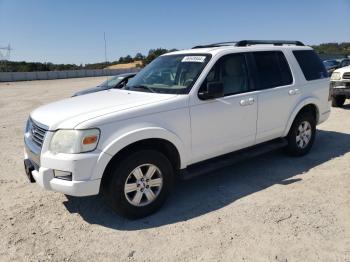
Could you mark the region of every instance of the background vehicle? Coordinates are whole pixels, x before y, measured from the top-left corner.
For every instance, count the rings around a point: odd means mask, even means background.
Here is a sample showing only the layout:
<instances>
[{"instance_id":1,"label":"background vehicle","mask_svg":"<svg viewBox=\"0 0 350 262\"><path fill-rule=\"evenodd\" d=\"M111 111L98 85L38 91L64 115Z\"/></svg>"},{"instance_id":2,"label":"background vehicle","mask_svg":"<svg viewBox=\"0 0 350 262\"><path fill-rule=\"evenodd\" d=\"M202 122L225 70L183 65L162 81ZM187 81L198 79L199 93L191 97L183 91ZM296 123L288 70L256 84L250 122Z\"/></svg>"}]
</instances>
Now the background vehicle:
<instances>
[{"instance_id":1,"label":"background vehicle","mask_svg":"<svg viewBox=\"0 0 350 262\"><path fill-rule=\"evenodd\" d=\"M334 70L338 68L339 62L340 61L334 60L324 60L323 63L326 68L327 71L330 76L331 74Z\"/></svg>"},{"instance_id":2,"label":"background vehicle","mask_svg":"<svg viewBox=\"0 0 350 262\"><path fill-rule=\"evenodd\" d=\"M25 166L28 177L46 189L77 196L95 195L101 192L108 204L116 211L128 217L141 217L151 214L161 207L170 191L175 177L188 178L234 163L250 151L256 155L283 145L292 156L303 156L310 151L316 136L316 125L325 121L330 116L328 73L315 51L298 41L245 41L220 43L195 47L191 49L173 52L158 57L132 78L124 88L63 100L43 106L32 112L28 120L25 135Z\"/></svg>"},{"instance_id":3,"label":"background vehicle","mask_svg":"<svg viewBox=\"0 0 350 262\"><path fill-rule=\"evenodd\" d=\"M346 59L342 59L339 63L337 67L338 68L340 68L345 67L350 65L350 59L348 58L344 58Z\"/></svg>"},{"instance_id":4,"label":"background vehicle","mask_svg":"<svg viewBox=\"0 0 350 262\"><path fill-rule=\"evenodd\" d=\"M73 95L73 97L91 93L97 92L110 89L113 88L122 88L123 86L127 84L128 80L135 76L137 74L135 73L124 73L126 74L122 74L114 76L110 76L106 81L95 87L86 89L78 92Z\"/></svg>"},{"instance_id":5,"label":"background vehicle","mask_svg":"<svg viewBox=\"0 0 350 262\"><path fill-rule=\"evenodd\" d=\"M347 67L343 67L336 70L332 73L330 85L332 101L332 106L335 107L340 107L344 104L346 99L350 99L350 66L345 66Z\"/></svg>"}]
</instances>

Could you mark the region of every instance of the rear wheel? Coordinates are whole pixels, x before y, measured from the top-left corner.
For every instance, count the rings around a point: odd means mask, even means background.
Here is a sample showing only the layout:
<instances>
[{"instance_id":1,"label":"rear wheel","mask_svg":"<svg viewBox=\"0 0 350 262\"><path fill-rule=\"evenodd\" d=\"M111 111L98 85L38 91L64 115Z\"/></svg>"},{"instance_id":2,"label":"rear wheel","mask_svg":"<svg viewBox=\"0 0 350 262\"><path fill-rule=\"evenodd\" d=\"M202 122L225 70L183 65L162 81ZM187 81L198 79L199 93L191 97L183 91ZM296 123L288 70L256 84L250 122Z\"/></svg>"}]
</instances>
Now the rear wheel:
<instances>
[{"instance_id":1,"label":"rear wheel","mask_svg":"<svg viewBox=\"0 0 350 262\"><path fill-rule=\"evenodd\" d=\"M118 163L114 163L110 168L108 181L104 183L103 189L103 194L107 202L115 211L124 216L130 218L140 218L152 214L162 206L171 188L173 181L173 169L171 164L167 158L161 153L153 150L142 150L124 158Z\"/></svg>"},{"instance_id":2,"label":"rear wheel","mask_svg":"<svg viewBox=\"0 0 350 262\"><path fill-rule=\"evenodd\" d=\"M342 107L346 99L346 97L344 96L333 96L332 99L332 106L335 107Z\"/></svg>"},{"instance_id":3,"label":"rear wheel","mask_svg":"<svg viewBox=\"0 0 350 262\"><path fill-rule=\"evenodd\" d=\"M312 147L315 138L316 132L316 122L315 118L311 112L305 112L298 115L294 121L290 130L287 137L288 143L287 150L291 155L296 156L302 156L308 153Z\"/></svg>"}]
</instances>

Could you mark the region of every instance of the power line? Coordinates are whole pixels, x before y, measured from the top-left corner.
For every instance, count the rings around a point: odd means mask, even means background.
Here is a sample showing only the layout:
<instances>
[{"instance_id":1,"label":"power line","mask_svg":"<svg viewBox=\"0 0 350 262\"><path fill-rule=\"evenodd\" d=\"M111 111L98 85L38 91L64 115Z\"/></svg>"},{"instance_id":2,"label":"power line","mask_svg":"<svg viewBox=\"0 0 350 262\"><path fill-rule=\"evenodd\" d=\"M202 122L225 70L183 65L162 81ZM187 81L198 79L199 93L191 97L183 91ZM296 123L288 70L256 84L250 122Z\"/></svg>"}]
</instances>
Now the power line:
<instances>
[{"instance_id":1,"label":"power line","mask_svg":"<svg viewBox=\"0 0 350 262\"><path fill-rule=\"evenodd\" d=\"M9 43L8 46L4 47L1 47L0 45L0 61L3 60L9 60L10 58L11 51L13 50L10 45Z\"/></svg>"}]
</instances>

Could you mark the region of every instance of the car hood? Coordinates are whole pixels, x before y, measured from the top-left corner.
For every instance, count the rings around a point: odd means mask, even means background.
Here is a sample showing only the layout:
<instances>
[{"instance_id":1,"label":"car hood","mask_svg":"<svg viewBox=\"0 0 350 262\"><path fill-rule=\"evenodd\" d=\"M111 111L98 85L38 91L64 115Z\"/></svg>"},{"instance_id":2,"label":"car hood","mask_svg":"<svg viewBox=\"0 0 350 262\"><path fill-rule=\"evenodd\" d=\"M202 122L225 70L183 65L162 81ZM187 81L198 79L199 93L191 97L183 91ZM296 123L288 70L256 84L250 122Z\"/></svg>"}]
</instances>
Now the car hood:
<instances>
[{"instance_id":1,"label":"car hood","mask_svg":"<svg viewBox=\"0 0 350 262\"><path fill-rule=\"evenodd\" d=\"M73 94L75 95L72 96L78 96L87 94L101 91L109 89L113 88L112 87L104 86L95 86L97 87L93 87L79 91Z\"/></svg>"},{"instance_id":2,"label":"car hood","mask_svg":"<svg viewBox=\"0 0 350 262\"><path fill-rule=\"evenodd\" d=\"M346 72L350 72L350 66L345 66L347 67L343 67L336 70L333 72L345 73Z\"/></svg>"},{"instance_id":3,"label":"car hood","mask_svg":"<svg viewBox=\"0 0 350 262\"><path fill-rule=\"evenodd\" d=\"M122 90L114 89L104 91L80 96L68 98L39 107L31 113L31 118L35 121L46 126L50 130L55 130L59 128L73 128L84 121L111 113L122 111L129 109L163 101L178 96L173 94L163 94Z\"/></svg>"}]
</instances>

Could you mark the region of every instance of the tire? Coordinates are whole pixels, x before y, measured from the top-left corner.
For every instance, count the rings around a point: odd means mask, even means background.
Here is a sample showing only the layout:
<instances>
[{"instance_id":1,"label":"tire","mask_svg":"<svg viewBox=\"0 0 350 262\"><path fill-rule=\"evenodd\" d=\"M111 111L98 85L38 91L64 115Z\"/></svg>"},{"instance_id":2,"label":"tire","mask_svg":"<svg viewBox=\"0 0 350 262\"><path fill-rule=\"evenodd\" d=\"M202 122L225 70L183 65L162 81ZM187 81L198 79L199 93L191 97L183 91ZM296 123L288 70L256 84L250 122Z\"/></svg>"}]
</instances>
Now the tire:
<instances>
[{"instance_id":1,"label":"tire","mask_svg":"<svg viewBox=\"0 0 350 262\"><path fill-rule=\"evenodd\" d=\"M174 178L174 173L173 168L169 160L161 152L150 150L143 150L134 153L111 165L108 171L108 179L104 184L102 190L102 194L108 205L119 214L125 217L133 219L145 217L157 211L164 203L171 189ZM154 174L147 180L148 171Z\"/></svg>"},{"instance_id":2,"label":"tire","mask_svg":"<svg viewBox=\"0 0 350 262\"><path fill-rule=\"evenodd\" d=\"M346 97L344 96L333 96L332 99L332 106L335 107L342 107L346 99Z\"/></svg>"},{"instance_id":3,"label":"tire","mask_svg":"<svg viewBox=\"0 0 350 262\"><path fill-rule=\"evenodd\" d=\"M287 137L288 144L287 147L287 151L290 155L295 156L302 156L307 154L311 149L315 139L316 133L316 120L312 113L308 112L303 112L298 114L291 127Z\"/></svg>"}]
</instances>

